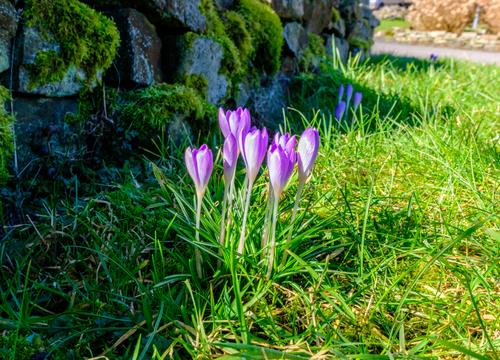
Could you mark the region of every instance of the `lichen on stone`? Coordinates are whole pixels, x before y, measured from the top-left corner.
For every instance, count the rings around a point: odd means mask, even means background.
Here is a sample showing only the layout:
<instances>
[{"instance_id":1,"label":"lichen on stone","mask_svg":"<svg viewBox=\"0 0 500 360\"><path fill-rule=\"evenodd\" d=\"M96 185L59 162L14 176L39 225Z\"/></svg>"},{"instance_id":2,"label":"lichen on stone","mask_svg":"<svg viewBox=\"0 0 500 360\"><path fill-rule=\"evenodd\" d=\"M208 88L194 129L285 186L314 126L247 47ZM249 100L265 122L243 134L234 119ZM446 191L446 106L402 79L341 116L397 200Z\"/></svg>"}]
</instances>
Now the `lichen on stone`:
<instances>
[{"instance_id":1,"label":"lichen on stone","mask_svg":"<svg viewBox=\"0 0 500 360\"><path fill-rule=\"evenodd\" d=\"M8 90L0 85L0 185L5 183L9 176L8 168L8 164L11 158L13 151L13 133L12 129L14 120L13 116L6 111L4 104L10 99L10 95Z\"/></svg>"},{"instance_id":2,"label":"lichen on stone","mask_svg":"<svg viewBox=\"0 0 500 360\"><path fill-rule=\"evenodd\" d=\"M113 21L84 4L76 0L26 0L25 16L29 25L36 27L47 37L52 36L59 43L60 51L41 51L37 55L31 70L33 75L32 86L36 86L56 82L62 79L71 67L81 68L86 73L86 80L89 84L95 81L98 73L110 67L115 56L120 40L118 29Z\"/></svg>"}]
</instances>

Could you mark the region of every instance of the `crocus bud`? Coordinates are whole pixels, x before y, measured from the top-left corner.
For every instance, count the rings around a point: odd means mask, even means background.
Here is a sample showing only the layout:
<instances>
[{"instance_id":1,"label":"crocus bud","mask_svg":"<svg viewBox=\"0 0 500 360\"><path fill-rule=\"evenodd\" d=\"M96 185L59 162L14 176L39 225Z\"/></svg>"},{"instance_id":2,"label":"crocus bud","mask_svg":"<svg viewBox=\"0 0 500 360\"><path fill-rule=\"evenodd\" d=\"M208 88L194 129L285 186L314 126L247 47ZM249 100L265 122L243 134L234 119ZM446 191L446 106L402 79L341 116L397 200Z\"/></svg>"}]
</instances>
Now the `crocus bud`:
<instances>
[{"instance_id":1,"label":"crocus bud","mask_svg":"<svg viewBox=\"0 0 500 360\"><path fill-rule=\"evenodd\" d=\"M342 101L336 106L335 111L335 116L338 121L342 121L341 120L346 109L346 102Z\"/></svg>"},{"instance_id":2,"label":"crocus bud","mask_svg":"<svg viewBox=\"0 0 500 360\"><path fill-rule=\"evenodd\" d=\"M272 144L269 149L267 159L270 180L274 193L275 199L280 198L279 197L286 185L292 173L294 167L295 161L295 155L288 154L280 145L276 144Z\"/></svg>"},{"instance_id":3,"label":"crocus bud","mask_svg":"<svg viewBox=\"0 0 500 360\"><path fill-rule=\"evenodd\" d=\"M354 111L356 111L362 100L362 93L358 92L357 91L354 95L353 105L354 109Z\"/></svg>"},{"instance_id":4,"label":"crocus bud","mask_svg":"<svg viewBox=\"0 0 500 360\"><path fill-rule=\"evenodd\" d=\"M199 198L202 198L206 190L213 168L213 156L211 151L205 143L198 149L192 149L188 147L185 152L185 162L187 170L195 185L196 191Z\"/></svg>"},{"instance_id":5,"label":"crocus bud","mask_svg":"<svg viewBox=\"0 0 500 360\"><path fill-rule=\"evenodd\" d=\"M239 134L241 130L247 131L250 127L250 113L248 109L237 108L237 110L224 112L224 111L221 107L219 110L219 124L224 137L227 138L230 134L234 136L234 138L238 140Z\"/></svg>"},{"instance_id":6,"label":"crocus bud","mask_svg":"<svg viewBox=\"0 0 500 360\"><path fill-rule=\"evenodd\" d=\"M236 168L238 156L238 147L237 142L235 138L231 133L226 138L224 142L223 149L223 157L224 177L226 184L230 184L234 176Z\"/></svg>"},{"instance_id":7,"label":"crocus bud","mask_svg":"<svg viewBox=\"0 0 500 360\"><path fill-rule=\"evenodd\" d=\"M305 183L309 177L312 171L313 165L318 153L319 145L320 140L318 131L314 128L307 128L300 137L298 145L298 170L299 182Z\"/></svg>"},{"instance_id":8,"label":"crocus bud","mask_svg":"<svg viewBox=\"0 0 500 360\"><path fill-rule=\"evenodd\" d=\"M266 128L260 130L254 127L252 127L249 131L241 130L239 135L240 140L242 156L246 167L248 179L250 183L253 183L258 174L261 165L265 156L268 143L268 134Z\"/></svg>"},{"instance_id":9,"label":"crocus bud","mask_svg":"<svg viewBox=\"0 0 500 360\"><path fill-rule=\"evenodd\" d=\"M353 94L353 86L352 84L348 84L347 86L346 93L346 103L349 104Z\"/></svg>"},{"instance_id":10,"label":"crocus bud","mask_svg":"<svg viewBox=\"0 0 500 360\"><path fill-rule=\"evenodd\" d=\"M342 83L339 87L338 94L338 102L339 104L342 100L344 93L344 86Z\"/></svg>"}]
</instances>

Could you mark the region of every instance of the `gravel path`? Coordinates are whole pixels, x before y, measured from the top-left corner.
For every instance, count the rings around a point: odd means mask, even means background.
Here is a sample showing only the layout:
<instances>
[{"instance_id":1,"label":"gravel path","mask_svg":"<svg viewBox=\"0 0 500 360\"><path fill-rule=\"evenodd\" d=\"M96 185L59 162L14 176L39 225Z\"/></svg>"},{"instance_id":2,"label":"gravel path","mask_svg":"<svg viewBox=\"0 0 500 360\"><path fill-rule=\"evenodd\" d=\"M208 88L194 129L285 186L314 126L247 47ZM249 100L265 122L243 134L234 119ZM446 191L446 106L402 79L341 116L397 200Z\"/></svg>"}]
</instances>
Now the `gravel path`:
<instances>
[{"instance_id":1,"label":"gravel path","mask_svg":"<svg viewBox=\"0 0 500 360\"><path fill-rule=\"evenodd\" d=\"M500 65L500 52L492 52L462 49L449 48L421 45L417 45L405 44L376 39L374 45L371 50L371 54L390 54L398 56L412 57L428 59L431 54L435 54L439 57L445 57L466 60L486 64L495 64Z\"/></svg>"}]
</instances>

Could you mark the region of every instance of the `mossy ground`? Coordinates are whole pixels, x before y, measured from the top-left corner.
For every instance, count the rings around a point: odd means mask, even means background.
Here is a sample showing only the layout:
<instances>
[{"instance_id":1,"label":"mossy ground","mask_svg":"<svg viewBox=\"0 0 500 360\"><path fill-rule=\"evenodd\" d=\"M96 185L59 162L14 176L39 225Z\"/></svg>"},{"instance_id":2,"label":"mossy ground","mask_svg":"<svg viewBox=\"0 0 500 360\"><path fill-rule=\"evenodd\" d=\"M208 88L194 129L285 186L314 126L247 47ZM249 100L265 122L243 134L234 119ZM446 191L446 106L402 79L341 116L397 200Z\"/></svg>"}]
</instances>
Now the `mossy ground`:
<instances>
[{"instance_id":1,"label":"mossy ground","mask_svg":"<svg viewBox=\"0 0 500 360\"><path fill-rule=\"evenodd\" d=\"M61 80L71 67L83 69L86 75L86 80L89 84L96 80L96 76L110 67L115 56L120 42L119 32L114 22L103 15L77 0L27 0L24 15L29 25L37 27L45 35L51 34L60 46L60 52L51 51L39 52L35 59L35 63L32 67L32 86L47 84Z\"/></svg>"}]
</instances>

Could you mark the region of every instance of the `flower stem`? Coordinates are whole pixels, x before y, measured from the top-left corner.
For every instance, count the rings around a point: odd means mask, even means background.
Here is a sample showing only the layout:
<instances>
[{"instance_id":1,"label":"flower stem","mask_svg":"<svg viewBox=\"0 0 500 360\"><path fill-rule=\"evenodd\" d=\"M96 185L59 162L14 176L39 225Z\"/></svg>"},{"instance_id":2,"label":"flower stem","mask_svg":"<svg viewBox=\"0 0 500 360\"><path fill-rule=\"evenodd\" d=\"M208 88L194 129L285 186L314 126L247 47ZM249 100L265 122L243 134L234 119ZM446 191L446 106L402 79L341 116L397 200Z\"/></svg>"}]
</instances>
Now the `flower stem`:
<instances>
[{"instance_id":1,"label":"flower stem","mask_svg":"<svg viewBox=\"0 0 500 360\"><path fill-rule=\"evenodd\" d=\"M279 197L277 196L274 200L274 205L272 222L271 235L271 240L269 252L269 261L266 278L269 280L271 276L274 262L275 253L276 233L276 229L277 217L278 209Z\"/></svg>"},{"instance_id":2,"label":"flower stem","mask_svg":"<svg viewBox=\"0 0 500 360\"><path fill-rule=\"evenodd\" d=\"M230 196L229 192L230 190L230 185L226 184L225 187L224 191L222 209L221 222L221 226L219 242L221 246L220 254L222 251L222 249L225 245L225 241L226 219L227 206Z\"/></svg>"},{"instance_id":3,"label":"flower stem","mask_svg":"<svg viewBox=\"0 0 500 360\"><path fill-rule=\"evenodd\" d=\"M268 190L268 198L266 208L266 215L265 213L263 232L261 244L261 249L265 249L266 248L269 236L269 225L270 219L272 215L273 203L274 196L272 193L272 187L271 183L269 183ZM264 250L261 255L264 256Z\"/></svg>"},{"instance_id":4,"label":"flower stem","mask_svg":"<svg viewBox=\"0 0 500 360\"><path fill-rule=\"evenodd\" d=\"M200 230L201 208L203 196L203 195L198 195L197 199L196 220L196 242L199 243L200 239ZM199 278L201 279L203 275L202 270L202 259L200 251L198 247L196 245L195 250L195 252L196 270Z\"/></svg>"},{"instance_id":5,"label":"flower stem","mask_svg":"<svg viewBox=\"0 0 500 360\"><path fill-rule=\"evenodd\" d=\"M287 240L285 244L283 257L281 262L281 266L284 266L286 260L288 255L286 251L291 241L293 231L293 227L296 217L302 193L305 182L301 181L299 181L295 200L291 218L290 225L290 229L288 235Z\"/></svg>"},{"instance_id":6,"label":"flower stem","mask_svg":"<svg viewBox=\"0 0 500 360\"><path fill-rule=\"evenodd\" d=\"M246 225L248 213L251 197L251 192L253 184L253 182L252 181L248 181L248 186L246 189L247 192L243 219L242 226L239 243L238 246L238 251L237 249L238 254L243 255L244 249L245 239Z\"/></svg>"}]
</instances>

